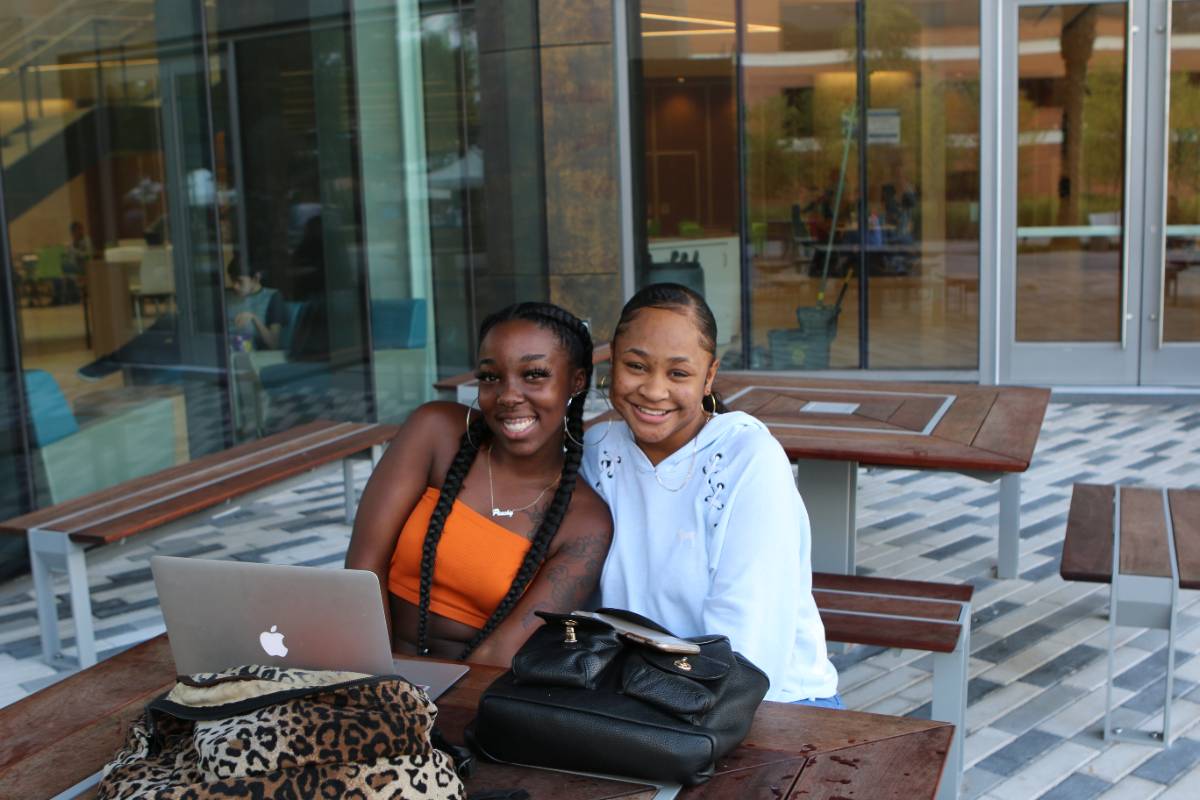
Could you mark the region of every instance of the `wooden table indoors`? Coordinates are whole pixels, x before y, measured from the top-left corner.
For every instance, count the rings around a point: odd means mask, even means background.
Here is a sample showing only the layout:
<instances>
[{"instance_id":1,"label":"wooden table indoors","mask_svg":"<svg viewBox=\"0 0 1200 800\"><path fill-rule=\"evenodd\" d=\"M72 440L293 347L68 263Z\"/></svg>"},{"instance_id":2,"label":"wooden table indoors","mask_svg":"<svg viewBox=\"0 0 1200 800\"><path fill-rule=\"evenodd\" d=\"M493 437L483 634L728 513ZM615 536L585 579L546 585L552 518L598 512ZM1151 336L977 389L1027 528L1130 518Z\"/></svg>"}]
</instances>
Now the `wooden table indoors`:
<instances>
[{"instance_id":1,"label":"wooden table indoors","mask_svg":"<svg viewBox=\"0 0 1200 800\"><path fill-rule=\"evenodd\" d=\"M954 384L814 380L779 376L764 372L719 373L715 387L730 408L750 413L765 422L798 467L798 485L810 516L813 532L813 570L853 575L855 570L857 468L860 464L954 471L989 482L999 481L999 534L997 576L1010 579L1018 574L1020 474L1029 467L1051 392L1045 389Z\"/></svg>"}]
</instances>

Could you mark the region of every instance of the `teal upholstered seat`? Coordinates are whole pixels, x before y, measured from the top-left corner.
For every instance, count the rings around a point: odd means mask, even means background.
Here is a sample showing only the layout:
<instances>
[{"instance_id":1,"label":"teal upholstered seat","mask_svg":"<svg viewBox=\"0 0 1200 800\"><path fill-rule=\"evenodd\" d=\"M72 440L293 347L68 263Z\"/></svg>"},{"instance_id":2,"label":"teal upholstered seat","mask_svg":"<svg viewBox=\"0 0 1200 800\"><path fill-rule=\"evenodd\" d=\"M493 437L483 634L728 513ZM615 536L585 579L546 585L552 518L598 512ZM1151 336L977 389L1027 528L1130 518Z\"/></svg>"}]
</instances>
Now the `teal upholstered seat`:
<instances>
[{"instance_id":1,"label":"teal upholstered seat","mask_svg":"<svg viewBox=\"0 0 1200 800\"><path fill-rule=\"evenodd\" d=\"M374 349L378 350L399 348L403 349L422 348L426 345L426 304L424 298L394 298L371 300L371 324Z\"/></svg>"},{"instance_id":2,"label":"teal upholstered seat","mask_svg":"<svg viewBox=\"0 0 1200 800\"><path fill-rule=\"evenodd\" d=\"M174 399L168 396L115 403L106 411L84 425L80 424L53 376L43 370L29 370L24 374L35 447L35 483L41 505L61 502L172 466L175 460Z\"/></svg>"},{"instance_id":3,"label":"teal upholstered seat","mask_svg":"<svg viewBox=\"0 0 1200 800\"><path fill-rule=\"evenodd\" d=\"M35 447L44 447L78 431L79 427L66 399L54 378L45 370L26 370L25 380Z\"/></svg>"}]
</instances>

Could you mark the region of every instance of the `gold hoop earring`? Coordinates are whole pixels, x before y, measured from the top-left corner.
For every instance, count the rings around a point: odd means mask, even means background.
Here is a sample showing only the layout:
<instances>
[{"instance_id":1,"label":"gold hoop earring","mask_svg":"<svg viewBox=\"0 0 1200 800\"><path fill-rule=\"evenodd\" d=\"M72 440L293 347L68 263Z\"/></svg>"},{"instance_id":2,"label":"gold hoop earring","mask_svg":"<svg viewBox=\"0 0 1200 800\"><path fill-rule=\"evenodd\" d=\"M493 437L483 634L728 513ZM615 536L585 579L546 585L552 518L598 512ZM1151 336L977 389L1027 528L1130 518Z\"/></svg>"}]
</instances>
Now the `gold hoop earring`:
<instances>
[{"instance_id":1,"label":"gold hoop earring","mask_svg":"<svg viewBox=\"0 0 1200 800\"><path fill-rule=\"evenodd\" d=\"M702 398L701 406L703 412L708 419L711 419L718 414L718 404L717 399L713 393L711 391ZM711 412L705 404L705 401L711 398L712 402L712 409Z\"/></svg>"},{"instance_id":2,"label":"gold hoop earring","mask_svg":"<svg viewBox=\"0 0 1200 800\"><path fill-rule=\"evenodd\" d=\"M563 418L564 437L582 449L583 443L573 437L569 429L570 421L570 409L571 403L578 399L582 403L586 403L587 391L582 390L572 395L567 404L567 412Z\"/></svg>"},{"instance_id":3,"label":"gold hoop earring","mask_svg":"<svg viewBox=\"0 0 1200 800\"><path fill-rule=\"evenodd\" d=\"M481 415L482 411L477 404L477 396L475 396L467 408L466 415L465 434L467 441L473 448L478 449L480 446L471 440L470 431L471 423L470 418L472 410L478 410Z\"/></svg>"},{"instance_id":4,"label":"gold hoop earring","mask_svg":"<svg viewBox=\"0 0 1200 800\"><path fill-rule=\"evenodd\" d=\"M606 438L612 425L614 409L608 396L599 386L594 389L589 389L584 392L584 402L595 392L606 408L598 414L593 415L593 418L600 416L607 416L605 432L594 442L597 444Z\"/></svg>"}]
</instances>

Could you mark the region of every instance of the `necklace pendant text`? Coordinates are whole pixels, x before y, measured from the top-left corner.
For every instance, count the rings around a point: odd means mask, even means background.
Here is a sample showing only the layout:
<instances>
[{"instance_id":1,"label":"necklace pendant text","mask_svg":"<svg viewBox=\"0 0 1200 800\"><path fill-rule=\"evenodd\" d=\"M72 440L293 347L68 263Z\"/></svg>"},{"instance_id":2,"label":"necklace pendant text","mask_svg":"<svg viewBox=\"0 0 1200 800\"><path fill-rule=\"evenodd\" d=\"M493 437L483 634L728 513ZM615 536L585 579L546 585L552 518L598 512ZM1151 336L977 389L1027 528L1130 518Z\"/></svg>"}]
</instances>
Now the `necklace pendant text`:
<instances>
[{"instance_id":1,"label":"necklace pendant text","mask_svg":"<svg viewBox=\"0 0 1200 800\"><path fill-rule=\"evenodd\" d=\"M510 509L503 510L499 508L493 507L490 514L494 517L510 517L510 518L514 516L514 510Z\"/></svg>"}]
</instances>

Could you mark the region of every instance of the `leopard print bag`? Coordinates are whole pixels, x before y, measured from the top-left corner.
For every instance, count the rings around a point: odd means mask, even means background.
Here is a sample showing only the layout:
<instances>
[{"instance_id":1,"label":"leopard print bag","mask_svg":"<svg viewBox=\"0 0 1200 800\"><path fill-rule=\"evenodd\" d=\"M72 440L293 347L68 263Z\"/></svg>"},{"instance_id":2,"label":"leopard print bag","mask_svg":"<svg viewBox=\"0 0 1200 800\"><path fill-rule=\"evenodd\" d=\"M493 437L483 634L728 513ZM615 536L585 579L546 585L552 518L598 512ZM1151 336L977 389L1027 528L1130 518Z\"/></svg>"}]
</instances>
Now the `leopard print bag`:
<instances>
[{"instance_id":1,"label":"leopard print bag","mask_svg":"<svg viewBox=\"0 0 1200 800\"><path fill-rule=\"evenodd\" d=\"M97 796L103 800L152 796L164 800L176 798L279 797L399 798L463 800L466 794L449 755L430 744L437 709L420 689L400 677L329 671L310 671L263 666L246 666L218 673L183 676L169 693L149 703L143 715L134 723L121 750L104 769Z\"/></svg>"}]
</instances>

